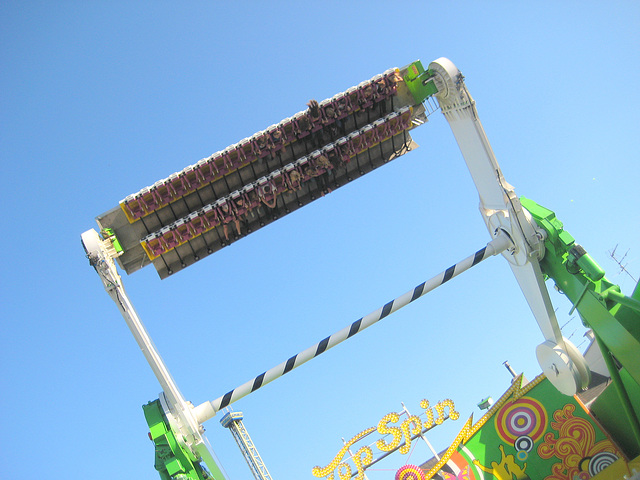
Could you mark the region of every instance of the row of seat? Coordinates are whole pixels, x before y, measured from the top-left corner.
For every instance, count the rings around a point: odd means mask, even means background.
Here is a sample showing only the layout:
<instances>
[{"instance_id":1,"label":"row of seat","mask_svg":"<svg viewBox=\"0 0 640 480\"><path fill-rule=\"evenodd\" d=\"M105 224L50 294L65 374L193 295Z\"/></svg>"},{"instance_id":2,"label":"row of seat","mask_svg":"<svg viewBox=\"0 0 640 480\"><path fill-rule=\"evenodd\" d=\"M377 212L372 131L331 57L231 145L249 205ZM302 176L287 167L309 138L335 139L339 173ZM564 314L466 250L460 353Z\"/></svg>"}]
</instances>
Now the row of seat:
<instances>
[{"instance_id":1,"label":"row of seat","mask_svg":"<svg viewBox=\"0 0 640 480\"><path fill-rule=\"evenodd\" d=\"M294 161L208 205L143 238L141 243L149 258L153 260L163 254L216 227L223 226L227 238L227 224L234 222L238 228L239 219L247 213L263 204L271 208L275 207L278 195L287 191L299 190L304 183L327 172L340 167L351 160L354 156L363 152L411 127L412 107L405 107L388 115L367 126Z\"/></svg>"},{"instance_id":2,"label":"row of seat","mask_svg":"<svg viewBox=\"0 0 640 480\"><path fill-rule=\"evenodd\" d=\"M398 82L402 80L398 69L391 69L383 73L329 99L320 102L315 116L308 109L244 140L193 165L129 196L120 202L120 206L131 223L204 186L260 158L276 154L287 145L342 119L360 110L368 108L396 94Z\"/></svg>"}]
</instances>

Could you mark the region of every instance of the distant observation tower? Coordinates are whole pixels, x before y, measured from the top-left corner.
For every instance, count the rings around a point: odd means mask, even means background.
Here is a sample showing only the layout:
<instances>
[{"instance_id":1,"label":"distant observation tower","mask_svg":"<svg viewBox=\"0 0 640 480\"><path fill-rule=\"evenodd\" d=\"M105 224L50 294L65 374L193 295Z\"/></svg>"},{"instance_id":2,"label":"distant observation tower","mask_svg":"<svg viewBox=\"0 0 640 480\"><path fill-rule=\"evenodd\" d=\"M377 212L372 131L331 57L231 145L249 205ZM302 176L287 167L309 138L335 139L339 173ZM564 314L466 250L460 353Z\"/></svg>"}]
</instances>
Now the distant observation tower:
<instances>
[{"instance_id":1,"label":"distant observation tower","mask_svg":"<svg viewBox=\"0 0 640 480\"><path fill-rule=\"evenodd\" d=\"M242 421L243 417L242 412L237 412L229 411L219 420L223 427L228 428L231 432L251 470L253 475L256 480L272 480L270 473L262 460L255 446Z\"/></svg>"}]
</instances>

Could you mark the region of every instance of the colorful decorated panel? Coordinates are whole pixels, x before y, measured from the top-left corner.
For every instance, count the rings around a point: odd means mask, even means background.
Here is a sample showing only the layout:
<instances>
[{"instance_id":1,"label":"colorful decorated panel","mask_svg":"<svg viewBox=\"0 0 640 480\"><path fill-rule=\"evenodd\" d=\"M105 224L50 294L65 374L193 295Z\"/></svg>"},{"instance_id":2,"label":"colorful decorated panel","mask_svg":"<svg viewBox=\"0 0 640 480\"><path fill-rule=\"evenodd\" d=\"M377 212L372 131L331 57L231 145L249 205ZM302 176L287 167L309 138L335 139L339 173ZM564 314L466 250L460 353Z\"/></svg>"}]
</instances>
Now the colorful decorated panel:
<instances>
[{"instance_id":1,"label":"colorful decorated panel","mask_svg":"<svg viewBox=\"0 0 640 480\"><path fill-rule=\"evenodd\" d=\"M577 398L561 395L543 375L521 388L519 377L501 399L475 424L469 419L451 446L435 465L428 463L421 466L424 477L418 474L417 478L445 480L494 480L512 479L523 480L533 479L546 480L586 480L594 477L623 457L621 451L605 434Z\"/></svg>"},{"instance_id":2,"label":"colorful decorated panel","mask_svg":"<svg viewBox=\"0 0 640 480\"><path fill-rule=\"evenodd\" d=\"M97 217L99 227L113 229L125 252L117 260L127 273L131 273L152 262L161 278L165 278L244 236L330 192L417 147L409 133L412 128L425 122L427 114L423 104L416 104L404 80L408 67L391 69L322 102L310 101L307 109L202 160L125 198L117 207Z\"/></svg>"},{"instance_id":3,"label":"colorful decorated panel","mask_svg":"<svg viewBox=\"0 0 640 480\"><path fill-rule=\"evenodd\" d=\"M364 479L367 471L391 454L397 454L395 480L575 480L629 478L637 460L629 461L620 449L605 432L578 397L569 397L559 393L543 374L524 386L522 375L517 377L502 397L474 424L472 415L464 424L450 446L438 456L417 465L414 448L416 441L430 430L448 420L456 421L461 417L452 400L446 399L433 404L425 399L420 402L421 411L413 415L403 406L401 413L392 412L382 417L377 423L345 441L332 460L325 464L313 467L312 476L329 480Z\"/></svg>"}]
</instances>

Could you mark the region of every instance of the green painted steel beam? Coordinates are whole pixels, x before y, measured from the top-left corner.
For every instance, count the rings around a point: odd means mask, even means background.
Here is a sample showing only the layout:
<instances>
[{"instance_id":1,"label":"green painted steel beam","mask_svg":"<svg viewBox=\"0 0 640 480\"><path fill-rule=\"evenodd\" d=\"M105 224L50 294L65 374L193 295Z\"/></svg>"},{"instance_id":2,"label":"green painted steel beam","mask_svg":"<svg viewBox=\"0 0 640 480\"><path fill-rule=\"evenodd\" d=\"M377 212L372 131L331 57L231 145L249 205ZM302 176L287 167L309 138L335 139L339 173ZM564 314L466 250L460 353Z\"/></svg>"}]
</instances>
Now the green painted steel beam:
<instances>
[{"instance_id":1,"label":"green painted steel beam","mask_svg":"<svg viewBox=\"0 0 640 480\"><path fill-rule=\"evenodd\" d=\"M404 77L404 81L412 95L416 105L419 104L426 100L429 97L434 95L438 92L434 79L434 75L431 71L425 70L420 60L417 60L409 65L407 69L407 73Z\"/></svg>"},{"instance_id":2,"label":"green painted steel beam","mask_svg":"<svg viewBox=\"0 0 640 480\"><path fill-rule=\"evenodd\" d=\"M143 406L144 415L148 425L150 436L155 446L155 460L154 465L160 476L161 480L223 480L222 474L218 471L218 475L213 475L201 464L202 459L195 456L186 448L181 445L176 434L172 429L163 411L159 400L155 400Z\"/></svg>"},{"instance_id":3,"label":"green painted steel beam","mask_svg":"<svg viewBox=\"0 0 640 480\"><path fill-rule=\"evenodd\" d=\"M608 420L601 418L614 431L619 430L620 418L628 431L633 431L633 435L620 439L627 453L634 456L640 453L640 428L638 420L640 413L640 308L636 295L638 287L631 298L621 293L620 287L607 280L604 271L564 228L562 222L557 219L555 213L529 199L521 198L522 205L529 211L536 222L547 234L545 241L545 254L540 264L543 273L554 281L558 290L567 296L573 305L572 311L577 309L584 324L593 330L612 378L617 395L603 395L594 403L593 408L605 417L610 412L619 412ZM613 360L610 355L620 364L620 371Z\"/></svg>"},{"instance_id":4,"label":"green painted steel beam","mask_svg":"<svg viewBox=\"0 0 640 480\"><path fill-rule=\"evenodd\" d=\"M106 239L110 240L113 247L118 254L123 253L123 248L120 243L116 236L114 231L110 228L106 228L101 231L102 236L106 241Z\"/></svg>"},{"instance_id":5,"label":"green painted steel beam","mask_svg":"<svg viewBox=\"0 0 640 480\"><path fill-rule=\"evenodd\" d=\"M621 294L619 286L615 285L606 278L602 269L584 250L564 228L553 212L526 198L522 198L522 205L531 213L537 224L547 232L545 243L545 256L541 262L543 273L554 280L558 289L568 297L580 314L585 324L594 330L620 363L625 367L636 383L640 384L640 313L634 308L635 300Z\"/></svg>"},{"instance_id":6,"label":"green painted steel beam","mask_svg":"<svg viewBox=\"0 0 640 480\"><path fill-rule=\"evenodd\" d=\"M617 396L609 395L602 395L591 405L597 416L606 417L606 412L617 412L624 411L624 415L609 415L607 425L609 433L617 433L614 436L630 458L634 458L640 454L640 422L638 418L638 411L640 407L638 399L640 399L639 386L627 377L624 368L618 370L611 353L596 334L595 339L601 351L606 365L612 376L613 385ZM633 399L636 400L635 407Z\"/></svg>"}]
</instances>

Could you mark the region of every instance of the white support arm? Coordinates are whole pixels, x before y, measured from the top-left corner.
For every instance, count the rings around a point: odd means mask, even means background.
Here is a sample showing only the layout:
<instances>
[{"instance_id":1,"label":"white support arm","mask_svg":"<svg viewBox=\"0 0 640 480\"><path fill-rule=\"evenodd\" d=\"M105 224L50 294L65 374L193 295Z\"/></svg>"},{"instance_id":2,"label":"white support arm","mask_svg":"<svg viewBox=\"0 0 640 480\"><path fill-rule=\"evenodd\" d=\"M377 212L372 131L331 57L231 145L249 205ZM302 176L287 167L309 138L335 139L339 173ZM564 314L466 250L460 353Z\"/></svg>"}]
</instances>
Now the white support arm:
<instances>
[{"instance_id":1,"label":"white support arm","mask_svg":"<svg viewBox=\"0 0 640 480\"><path fill-rule=\"evenodd\" d=\"M203 429L193 415L193 405L185 400L168 370L147 331L134 308L124 288L113 258L115 252L110 247L109 241L102 240L96 231L92 229L82 233L82 240L87 256L101 279L107 292L115 302L162 388L163 392L160 396L161 403L166 414L173 427L180 431L185 443L196 454L205 457L205 440L202 435Z\"/></svg>"},{"instance_id":2,"label":"white support arm","mask_svg":"<svg viewBox=\"0 0 640 480\"><path fill-rule=\"evenodd\" d=\"M546 341L538 348L538 358L544 371L552 381L557 377L555 384L563 393L572 394L587 383L589 375L584 360L577 350L562 336L539 264L544 252L544 232L539 229L528 213L521 205L511 185L506 182L479 119L474 101L464 84L463 76L454 64L445 57L430 63L429 69L436 74L435 80L438 90L436 97L455 137L479 194L480 200L479 209L490 234L494 236L500 231L507 232L514 244L514 248L504 252L503 256L507 259L533 313ZM544 352L541 359L540 350L553 350L551 356Z\"/></svg>"}]
</instances>

